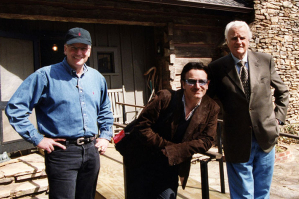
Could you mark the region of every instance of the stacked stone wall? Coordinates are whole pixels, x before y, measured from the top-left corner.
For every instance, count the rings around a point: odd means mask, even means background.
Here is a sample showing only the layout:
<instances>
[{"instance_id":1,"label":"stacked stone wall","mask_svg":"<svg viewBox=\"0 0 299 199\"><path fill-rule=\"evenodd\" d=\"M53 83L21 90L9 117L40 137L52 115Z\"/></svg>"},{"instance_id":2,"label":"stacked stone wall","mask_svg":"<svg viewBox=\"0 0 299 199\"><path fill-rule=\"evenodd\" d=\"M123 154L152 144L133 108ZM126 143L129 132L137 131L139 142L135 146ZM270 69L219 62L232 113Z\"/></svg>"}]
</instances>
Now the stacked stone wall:
<instances>
[{"instance_id":1,"label":"stacked stone wall","mask_svg":"<svg viewBox=\"0 0 299 199\"><path fill-rule=\"evenodd\" d=\"M299 0L254 0L255 18L254 22L250 24L253 35L250 46L253 51L264 52L272 55L276 64L276 68L280 76L288 87L290 92L290 101L287 118L287 123L292 124L299 122L299 79Z\"/></svg>"}]
</instances>

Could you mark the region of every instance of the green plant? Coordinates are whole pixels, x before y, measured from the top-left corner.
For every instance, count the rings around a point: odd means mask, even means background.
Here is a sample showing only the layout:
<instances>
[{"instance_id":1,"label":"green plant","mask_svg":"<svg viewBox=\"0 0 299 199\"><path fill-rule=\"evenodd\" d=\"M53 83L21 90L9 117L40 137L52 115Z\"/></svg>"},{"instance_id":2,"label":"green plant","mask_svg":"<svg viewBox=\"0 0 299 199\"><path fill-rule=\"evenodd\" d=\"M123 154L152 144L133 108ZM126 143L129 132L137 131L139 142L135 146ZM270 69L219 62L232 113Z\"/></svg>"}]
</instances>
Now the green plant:
<instances>
[{"instance_id":1,"label":"green plant","mask_svg":"<svg viewBox=\"0 0 299 199\"><path fill-rule=\"evenodd\" d=\"M283 152L287 150L287 147L285 147L280 145L276 145L275 147L276 153Z\"/></svg>"}]
</instances>

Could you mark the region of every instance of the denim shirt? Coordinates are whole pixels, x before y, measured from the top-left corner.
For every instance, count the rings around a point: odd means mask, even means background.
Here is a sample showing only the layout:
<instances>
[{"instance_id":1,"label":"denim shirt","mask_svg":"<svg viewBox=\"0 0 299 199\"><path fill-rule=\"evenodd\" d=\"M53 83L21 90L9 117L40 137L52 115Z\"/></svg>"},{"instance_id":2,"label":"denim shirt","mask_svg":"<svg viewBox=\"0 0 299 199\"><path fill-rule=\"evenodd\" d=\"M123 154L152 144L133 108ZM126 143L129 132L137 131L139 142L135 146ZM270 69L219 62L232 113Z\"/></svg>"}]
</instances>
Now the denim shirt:
<instances>
[{"instance_id":1,"label":"denim shirt","mask_svg":"<svg viewBox=\"0 0 299 199\"><path fill-rule=\"evenodd\" d=\"M57 64L44 67L31 74L21 85L14 94L8 103L5 111L11 125L25 140L37 146L43 138L43 133L46 137L55 138L62 138L73 139L84 136L89 137L97 135L100 130L100 138L111 140L112 135L113 115L111 111L111 105L107 93L107 85L104 77L99 72L94 69L84 65L84 72L79 78L75 71L69 66L65 58L63 61ZM35 108L37 120L38 130L34 126L27 117L32 113L33 108Z\"/></svg>"}]
</instances>

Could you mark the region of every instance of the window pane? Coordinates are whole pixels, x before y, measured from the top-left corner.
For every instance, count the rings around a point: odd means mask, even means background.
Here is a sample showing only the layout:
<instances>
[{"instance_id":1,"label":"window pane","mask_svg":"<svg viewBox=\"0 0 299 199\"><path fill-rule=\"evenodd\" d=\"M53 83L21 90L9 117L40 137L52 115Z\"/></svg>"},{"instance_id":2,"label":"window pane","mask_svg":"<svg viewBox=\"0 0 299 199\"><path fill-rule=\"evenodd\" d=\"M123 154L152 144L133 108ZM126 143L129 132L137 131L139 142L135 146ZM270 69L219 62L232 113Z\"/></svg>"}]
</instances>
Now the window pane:
<instances>
[{"instance_id":1,"label":"window pane","mask_svg":"<svg viewBox=\"0 0 299 199\"><path fill-rule=\"evenodd\" d=\"M98 52L97 54L98 66L98 70L102 73L114 73L114 68L113 57L113 53L102 52Z\"/></svg>"}]
</instances>

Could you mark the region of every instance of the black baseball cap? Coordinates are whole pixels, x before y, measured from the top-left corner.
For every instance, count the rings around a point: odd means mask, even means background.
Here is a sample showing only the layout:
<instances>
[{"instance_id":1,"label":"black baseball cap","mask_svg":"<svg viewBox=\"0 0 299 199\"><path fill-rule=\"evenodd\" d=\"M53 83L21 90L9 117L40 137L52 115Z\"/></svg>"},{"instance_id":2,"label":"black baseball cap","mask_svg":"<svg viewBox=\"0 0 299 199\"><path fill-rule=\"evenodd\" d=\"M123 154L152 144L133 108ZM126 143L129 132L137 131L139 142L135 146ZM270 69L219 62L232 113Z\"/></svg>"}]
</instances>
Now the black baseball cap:
<instances>
[{"instance_id":1,"label":"black baseball cap","mask_svg":"<svg viewBox=\"0 0 299 199\"><path fill-rule=\"evenodd\" d=\"M86 44L91 46L92 44L91 37L89 31L86 30L82 28L77 27L69 30L68 31L65 37L65 43L68 44L81 43Z\"/></svg>"}]
</instances>

